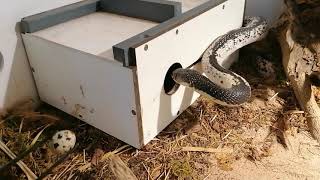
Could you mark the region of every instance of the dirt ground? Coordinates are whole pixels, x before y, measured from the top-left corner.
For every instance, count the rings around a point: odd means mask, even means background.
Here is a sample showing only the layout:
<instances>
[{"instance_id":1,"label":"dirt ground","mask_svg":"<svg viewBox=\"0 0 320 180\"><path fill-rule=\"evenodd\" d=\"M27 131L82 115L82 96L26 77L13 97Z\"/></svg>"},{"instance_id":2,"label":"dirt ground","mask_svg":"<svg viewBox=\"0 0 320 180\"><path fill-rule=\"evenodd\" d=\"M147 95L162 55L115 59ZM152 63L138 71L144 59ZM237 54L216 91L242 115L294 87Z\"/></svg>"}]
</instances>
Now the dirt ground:
<instances>
[{"instance_id":1,"label":"dirt ground","mask_svg":"<svg viewBox=\"0 0 320 180\"><path fill-rule=\"evenodd\" d=\"M278 144L274 144L271 148L272 155L264 158L260 161L251 162L247 159L243 158L240 160L235 162L233 166L234 167L232 171L224 171L214 166L209 170L213 173L209 175L207 179L245 179L249 180L262 179L283 179L294 180L309 179L307 180L315 179L313 180L320 179L320 172L319 168L320 162L320 151L319 144L313 140L308 132L302 132L304 133L299 133L293 136L288 137L289 141L291 145L291 149L285 149L282 145Z\"/></svg>"}]
</instances>

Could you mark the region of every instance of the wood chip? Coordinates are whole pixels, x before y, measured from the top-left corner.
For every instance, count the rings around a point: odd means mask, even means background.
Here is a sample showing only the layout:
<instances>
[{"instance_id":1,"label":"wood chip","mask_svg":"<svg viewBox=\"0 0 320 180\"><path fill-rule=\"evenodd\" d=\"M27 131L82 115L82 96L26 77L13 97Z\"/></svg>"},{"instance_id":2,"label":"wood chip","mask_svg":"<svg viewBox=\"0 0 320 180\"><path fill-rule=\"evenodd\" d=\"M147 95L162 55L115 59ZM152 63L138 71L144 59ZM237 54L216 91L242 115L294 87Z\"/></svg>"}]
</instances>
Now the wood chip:
<instances>
[{"instance_id":1,"label":"wood chip","mask_svg":"<svg viewBox=\"0 0 320 180\"><path fill-rule=\"evenodd\" d=\"M121 159L118 155L112 155L110 158L110 164L109 166L112 171L117 178L119 180L138 180L138 179L131 170Z\"/></svg>"},{"instance_id":2,"label":"wood chip","mask_svg":"<svg viewBox=\"0 0 320 180\"><path fill-rule=\"evenodd\" d=\"M92 165L96 166L99 162L101 158L104 154L104 151L103 150L98 148L99 149L95 149L95 151L91 159L91 161Z\"/></svg>"}]
</instances>

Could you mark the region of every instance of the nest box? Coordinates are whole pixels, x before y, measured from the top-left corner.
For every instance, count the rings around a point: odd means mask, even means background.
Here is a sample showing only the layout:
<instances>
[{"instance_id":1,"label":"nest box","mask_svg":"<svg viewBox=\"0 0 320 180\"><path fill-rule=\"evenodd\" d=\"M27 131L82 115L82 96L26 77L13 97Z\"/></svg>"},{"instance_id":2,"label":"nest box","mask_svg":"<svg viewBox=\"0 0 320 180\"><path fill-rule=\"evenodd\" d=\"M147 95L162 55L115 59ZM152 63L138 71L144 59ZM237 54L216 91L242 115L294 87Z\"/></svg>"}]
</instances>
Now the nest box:
<instances>
[{"instance_id":1,"label":"nest box","mask_svg":"<svg viewBox=\"0 0 320 180\"><path fill-rule=\"evenodd\" d=\"M214 39L223 34L242 25L245 4L245 0L210 0L183 13L184 7L194 1L188 0L182 0L182 2L174 2L162 0L87 0L23 18L21 22L22 35L30 64L41 100L96 127L105 132L135 147L140 148L151 140L199 97L199 94L188 88L175 84L170 75L173 70L180 67L188 67L195 63Z\"/></svg>"}]
</instances>

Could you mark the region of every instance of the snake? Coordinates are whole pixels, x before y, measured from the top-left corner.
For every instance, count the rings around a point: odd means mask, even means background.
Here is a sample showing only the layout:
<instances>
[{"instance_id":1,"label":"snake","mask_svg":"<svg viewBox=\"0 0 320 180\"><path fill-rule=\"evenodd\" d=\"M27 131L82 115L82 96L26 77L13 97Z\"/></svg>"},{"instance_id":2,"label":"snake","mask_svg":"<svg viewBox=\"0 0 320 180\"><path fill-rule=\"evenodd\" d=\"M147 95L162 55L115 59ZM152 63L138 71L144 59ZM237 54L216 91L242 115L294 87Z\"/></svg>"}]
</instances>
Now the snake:
<instances>
[{"instance_id":1,"label":"snake","mask_svg":"<svg viewBox=\"0 0 320 180\"><path fill-rule=\"evenodd\" d=\"M188 68L178 68L172 72L171 77L176 83L193 89L200 94L208 97L218 104L225 106L238 106L248 101L251 96L251 87L247 80L234 72L223 66L222 63L233 53L245 46L260 40L265 37L268 31L268 23L264 18L259 16L253 17L245 16L241 28L234 29L216 38L207 48L200 59L201 66L203 72L200 72L194 69Z\"/></svg>"}]
</instances>

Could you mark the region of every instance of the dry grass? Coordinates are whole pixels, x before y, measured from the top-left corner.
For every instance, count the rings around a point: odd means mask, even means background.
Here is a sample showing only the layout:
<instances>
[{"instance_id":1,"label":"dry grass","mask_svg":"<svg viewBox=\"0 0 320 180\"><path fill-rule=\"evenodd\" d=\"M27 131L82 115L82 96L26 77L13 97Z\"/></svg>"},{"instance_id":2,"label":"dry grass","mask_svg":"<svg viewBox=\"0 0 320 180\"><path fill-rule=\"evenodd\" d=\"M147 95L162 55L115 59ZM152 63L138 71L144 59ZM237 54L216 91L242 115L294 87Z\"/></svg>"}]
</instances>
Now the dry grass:
<instances>
[{"instance_id":1,"label":"dry grass","mask_svg":"<svg viewBox=\"0 0 320 180\"><path fill-rule=\"evenodd\" d=\"M300 131L308 131L303 112L299 111L293 93L284 79L266 81L256 76L256 72L252 71L252 67L246 66L242 68L234 68L243 74L250 82L253 88L253 95L251 101L240 107L229 108L217 105L205 98L201 98L181 115L145 147L139 150L127 146L122 142L45 104L38 112L19 110L7 114L0 123L0 135L2 140L14 153L18 154L29 147L33 140L42 129L49 124L56 124L58 129L71 129L76 132L79 144L77 149L48 175L46 179L116 179L110 167L110 157L116 154L122 159L139 179L204 179L210 175L210 166L217 165L225 171L232 170L234 162L241 158L247 158L253 161L257 161L266 156L270 155L269 149L273 143L282 143L286 148L286 133L296 134ZM58 156L49 149L51 144L47 143L22 160L39 176L42 172L57 160ZM7 172L2 172L2 176L22 179L26 178L17 166L11 166ZM9 160L4 153L0 151L0 164L3 164ZM38 141L45 137L44 132L38 137ZM284 77L280 75L276 77Z\"/></svg>"}]
</instances>

